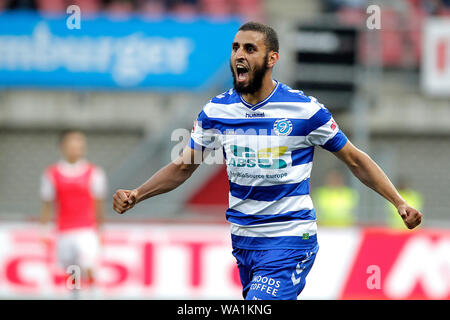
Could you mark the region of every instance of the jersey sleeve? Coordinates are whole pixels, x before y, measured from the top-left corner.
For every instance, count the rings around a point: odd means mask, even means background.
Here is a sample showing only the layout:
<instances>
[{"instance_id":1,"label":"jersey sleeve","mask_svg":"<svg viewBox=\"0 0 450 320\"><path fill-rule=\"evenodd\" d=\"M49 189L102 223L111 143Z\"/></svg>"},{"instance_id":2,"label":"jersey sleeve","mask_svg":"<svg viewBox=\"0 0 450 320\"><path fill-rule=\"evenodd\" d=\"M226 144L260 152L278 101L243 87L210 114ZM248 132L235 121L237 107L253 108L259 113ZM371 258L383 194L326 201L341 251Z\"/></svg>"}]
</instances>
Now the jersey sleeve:
<instances>
[{"instance_id":1,"label":"jersey sleeve","mask_svg":"<svg viewBox=\"0 0 450 320\"><path fill-rule=\"evenodd\" d=\"M107 188L107 178L105 173L103 169L99 167L95 167L95 168L92 174L90 189L93 197L96 199L104 199L106 198Z\"/></svg>"},{"instance_id":2,"label":"jersey sleeve","mask_svg":"<svg viewBox=\"0 0 450 320\"><path fill-rule=\"evenodd\" d=\"M193 127L191 131L191 137L189 143L189 147L196 150L215 149L221 148L221 145L219 139L220 134L213 126L211 119L207 116L203 109L194 123Z\"/></svg>"},{"instance_id":3,"label":"jersey sleeve","mask_svg":"<svg viewBox=\"0 0 450 320\"><path fill-rule=\"evenodd\" d=\"M344 147L348 140L346 136L340 129L338 125L332 116L328 109L321 105L319 110L310 118L308 123L309 133L306 137L307 142L309 142L313 146L320 146L325 149L332 152L336 152Z\"/></svg>"},{"instance_id":4,"label":"jersey sleeve","mask_svg":"<svg viewBox=\"0 0 450 320\"><path fill-rule=\"evenodd\" d=\"M40 188L40 197L42 201L44 201L48 202L53 201L55 197L55 193L54 186L53 182L48 171L47 170L41 175Z\"/></svg>"}]
</instances>

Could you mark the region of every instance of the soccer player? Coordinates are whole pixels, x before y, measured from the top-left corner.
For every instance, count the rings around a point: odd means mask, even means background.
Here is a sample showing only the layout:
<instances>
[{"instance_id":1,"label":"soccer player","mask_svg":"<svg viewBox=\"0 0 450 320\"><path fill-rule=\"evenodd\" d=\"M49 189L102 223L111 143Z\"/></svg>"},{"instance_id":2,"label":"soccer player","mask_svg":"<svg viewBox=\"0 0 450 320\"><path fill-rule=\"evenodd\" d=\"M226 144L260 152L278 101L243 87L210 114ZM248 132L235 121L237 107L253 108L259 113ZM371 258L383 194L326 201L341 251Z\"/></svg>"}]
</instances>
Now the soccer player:
<instances>
[{"instance_id":1,"label":"soccer player","mask_svg":"<svg viewBox=\"0 0 450 320\"><path fill-rule=\"evenodd\" d=\"M94 282L94 273L99 252L99 242L98 229L102 222L104 214L104 202L106 191L106 178L103 169L89 162L84 158L86 153L86 137L82 132L74 130L67 130L62 133L60 139L60 148L62 159L58 162L47 167L41 178L41 184L40 193L42 201L41 222L44 230L48 231L53 209L56 214L57 244L57 258L59 266L66 272L69 267L74 270L81 270L81 279L75 279L77 274L69 275L74 282L70 287L75 297L95 297L93 288ZM78 293L76 284L81 284L82 291ZM87 294L80 295L81 292L86 292Z\"/></svg>"},{"instance_id":2,"label":"soccer player","mask_svg":"<svg viewBox=\"0 0 450 320\"><path fill-rule=\"evenodd\" d=\"M318 250L316 216L309 193L309 182L315 145L331 152L348 166L353 174L368 186L395 205L406 226L411 229L421 223L421 213L407 204L381 169L368 155L354 146L340 129L328 110L313 97L307 96L301 91L292 89L272 78L272 71L279 58L279 47L277 33L270 27L259 23L249 22L240 27L232 43L230 65L235 87L213 98L206 104L195 122L190 141L180 157L158 171L142 185L132 190L117 190L113 198L113 207L120 215L143 200L173 190L189 178L199 165L200 159L213 150L221 150L226 160L230 189L226 218L230 222L233 253L237 261L245 299L296 299L305 286L305 279L312 266Z\"/></svg>"}]
</instances>

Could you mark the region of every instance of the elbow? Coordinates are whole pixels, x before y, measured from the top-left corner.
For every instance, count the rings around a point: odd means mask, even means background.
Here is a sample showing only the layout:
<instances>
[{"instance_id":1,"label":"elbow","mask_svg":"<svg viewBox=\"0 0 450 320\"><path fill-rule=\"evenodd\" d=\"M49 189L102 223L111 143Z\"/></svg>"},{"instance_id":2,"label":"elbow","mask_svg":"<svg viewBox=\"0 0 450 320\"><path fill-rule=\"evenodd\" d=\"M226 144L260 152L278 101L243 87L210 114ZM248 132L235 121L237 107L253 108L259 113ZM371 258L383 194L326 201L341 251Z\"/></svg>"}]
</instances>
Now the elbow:
<instances>
[{"instance_id":1,"label":"elbow","mask_svg":"<svg viewBox=\"0 0 450 320\"><path fill-rule=\"evenodd\" d=\"M351 171L356 172L362 169L367 162L367 160L371 160L371 159L368 155L368 154L360 150L356 150L349 158L346 162Z\"/></svg>"},{"instance_id":2,"label":"elbow","mask_svg":"<svg viewBox=\"0 0 450 320\"><path fill-rule=\"evenodd\" d=\"M364 184L368 185L370 181L370 178L368 174L371 170L370 168L372 167L373 161L370 157L369 155L362 151L359 151L357 156L354 157L351 162L348 163L348 165L353 174Z\"/></svg>"},{"instance_id":3,"label":"elbow","mask_svg":"<svg viewBox=\"0 0 450 320\"><path fill-rule=\"evenodd\" d=\"M184 180L188 179L192 174L194 170L192 164L182 163L176 165L176 169L179 174L180 177Z\"/></svg>"}]
</instances>

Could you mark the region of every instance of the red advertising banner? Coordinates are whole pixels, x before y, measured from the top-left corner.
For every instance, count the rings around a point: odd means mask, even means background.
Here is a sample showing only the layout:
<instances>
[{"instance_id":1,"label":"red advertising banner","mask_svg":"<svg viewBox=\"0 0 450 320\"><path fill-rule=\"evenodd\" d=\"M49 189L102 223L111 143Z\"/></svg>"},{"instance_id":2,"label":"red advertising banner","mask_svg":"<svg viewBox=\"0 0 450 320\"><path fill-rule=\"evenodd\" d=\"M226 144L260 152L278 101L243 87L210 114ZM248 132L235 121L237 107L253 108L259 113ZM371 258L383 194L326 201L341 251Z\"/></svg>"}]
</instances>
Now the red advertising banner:
<instances>
[{"instance_id":1,"label":"red advertising banner","mask_svg":"<svg viewBox=\"0 0 450 320\"><path fill-rule=\"evenodd\" d=\"M223 225L219 226L183 225L185 226L155 225L140 226L136 225L110 226L103 231L100 262L97 269L97 286L100 293L99 298L126 298L139 299L166 298L170 299L187 298L199 299L210 298L239 299L241 295L240 282L236 263L232 255L229 228ZM46 244L42 242L38 228L24 224L0 228L0 239L2 243L0 251L0 297L54 297L61 298L70 297L66 284L67 277L65 271L57 267L55 251L55 237Z\"/></svg>"},{"instance_id":2,"label":"red advertising banner","mask_svg":"<svg viewBox=\"0 0 450 320\"><path fill-rule=\"evenodd\" d=\"M365 229L361 234L360 244L355 254L340 295L340 299L450 299L450 231L444 230L392 231L387 229Z\"/></svg>"},{"instance_id":3,"label":"red advertising banner","mask_svg":"<svg viewBox=\"0 0 450 320\"><path fill-rule=\"evenodd\" d=\"M240 281L235 259L232 255L229 227L225 225L199 224L107 224L102 232L103 238L97 275L98 299L242 299ZM299 299L450 299L450 230L434 230L424 229L399 231L382 228L319 228L319 252ZM71 298L65 271L57 268L55 250L56 240L54 236L46 245L42 240L38 225L25 223L9 224L5 223L0 226L0 298L14 299L19 298Z\"/></svg>"}]
</instances>

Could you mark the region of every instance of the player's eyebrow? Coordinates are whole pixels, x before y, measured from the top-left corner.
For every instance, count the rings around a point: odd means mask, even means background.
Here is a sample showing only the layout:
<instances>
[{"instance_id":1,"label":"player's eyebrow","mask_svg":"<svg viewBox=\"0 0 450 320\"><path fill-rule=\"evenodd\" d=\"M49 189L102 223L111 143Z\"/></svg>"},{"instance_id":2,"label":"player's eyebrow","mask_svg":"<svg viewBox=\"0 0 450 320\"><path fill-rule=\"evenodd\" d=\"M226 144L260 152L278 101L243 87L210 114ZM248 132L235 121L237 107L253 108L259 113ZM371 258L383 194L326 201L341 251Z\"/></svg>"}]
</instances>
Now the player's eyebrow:
<instances>
[{"instance_id":1,"label":"player's eyebrow","mask_svg":"<svg viewBox=\"0 0 450 320\"><path fill-rule=\"evenodd\" d=\"M258 48L257 44L253 43L249 42L251 43L245 43L243 44L244 48L248 49L249 48L258 49ZM235 48L236 46L240 46L240 43L238 42L233 42L232 44L232 48Z\"/></svg>"}]
</instances>

